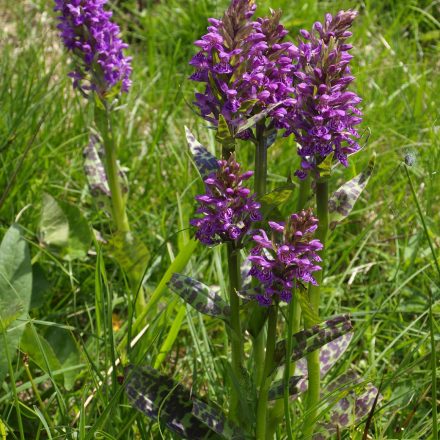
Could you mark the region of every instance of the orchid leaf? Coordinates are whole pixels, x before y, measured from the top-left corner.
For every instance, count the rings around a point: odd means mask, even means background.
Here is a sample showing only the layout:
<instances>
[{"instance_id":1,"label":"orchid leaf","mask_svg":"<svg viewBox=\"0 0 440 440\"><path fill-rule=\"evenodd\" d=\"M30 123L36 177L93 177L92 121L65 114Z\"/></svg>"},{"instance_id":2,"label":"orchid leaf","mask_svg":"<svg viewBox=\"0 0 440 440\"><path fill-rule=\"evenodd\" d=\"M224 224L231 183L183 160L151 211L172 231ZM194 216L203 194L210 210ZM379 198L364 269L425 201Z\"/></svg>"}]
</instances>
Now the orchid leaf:
<instances>
[{"instance_id":1,"label":"orchid leaf","mask_svg":"<svg viewBox=\"0 0 440 440\"><path fill-rule=\"evenodd\" d=\"M343 185L331 196L328 203L329 213L329 223L332 230L344 219L350 214L356 202L367 185L375 166L375 156L369 161L369 162L365 170L354 178Z\"/></svg>"},{"instance_id":2,"label":"orchid leaf","mask_svg":"<svg viewBox=\"0 0 440 440\"><path fill-rule=\"evenodd\" d=\"M174 273L168 284L171 289L176 293L187 303L201 313L211 316L220 318L224 320L228 320L230 315L230 307L224 300L207 286L200 282L192 278L176 273Z\"/></svg>"},{"instance_id":3,"label":"orchid leaf","mask_svg":"<svg viewBox=\"0 0 440 440\"><path fill-rule=\"evenodd\" d=\"M235 142L233 136L231 132L228 124L226 120L222 114L220 114L219 117L216 136L216 140L225 148L229 148L233 146Z\"/></svg>"},{"instance_id":4,"label":"orchid leaf","mask_svg":"<svg viewBox=\"0 0 440 440\"><path fill-rule=\"evenodd\" d=\"M320 178L330 177L331 173L332 167L333 162L334 152L332 152L320 163L317 166L317 170L318 168Z\"/></svg>"},{"instance_id":5,"label":"orchid leaf","mask_svg":"<svg viewBox=\"0 0 440 440\"><path fill-rule=\"evenodd\" d=\"M279 206L287 202L291 196L296 186L291 183L286 184L277 188L270 192L266 194L261 198L261 203L272 206Z\"/></svg>"},{"instance_id":6,"label":"orchid leaf","mask_svg":"<svg viewBox=\"0 0 440 440\"><path fill-rule=\"evenodd\" d=\"M91 134L89 143L83 151L84 163L84 171L87 178L90 191L93 196L96 197L102 196L108 198L112 196L109 188L107 177L103 163L96 147L99 143L99 139L97 135Z\"/></svg>"},{"instance_id":7,"label":"orchid leaf","mask_svg":"<svg viewBox=\"0 0 440 440\"><path fill-rule=\"evenodd\" d=\"M321 348L319 356L320 360L320 375L323 379L325 376L336 363L340 359L347 349L353 337L353 333L351 332L343 335L325 345ZM303 377L299 383L298 387L301 394L306 391L308 387L308 379L307 381L308 373L306 359L301 359L296 363L295 374Z\"/></svg>"},{"instance_id":8,"label":"orchid leaf","mask_svg":"<svg viewBox=\"0 0 440 440\"><path fill-rule=\"evenodd\" d=\"M197 168L203 179L204 178L216 171L219 167L217 158L208 151L203 145L199 143L195 137L187 127L185 127L186 136L190 151L194 159Z\"/></svg>"},{"instance_id":9,"label":"orchid leaf","mask_svg":"<svg viewBox=\"0 0 440 440\"><path fill-rule=\"evenodd\" d=\"M267 130L264 135L265 137L265 147L268 148L274 144L277 138L278 132L278 130L274 128L274 129Z\"/></svg>"},{"instance_id":10,"label":"orchid leaf","mask_svg":"<svg viewBox=\"0 0 440 440\"><path fill-rule=\"evenodd\" d=\"M330 392L335 392L343 396L332 408L329 414L329 422L325 422L321 424L322 431L317 433L314 437L314 440L323 440L331 438L338 432L340 432L344 429L359 423L366 415L370 413L374 405L380 402L383 398L376 387L370 383L364 385L360 376L352 370L349 370L330 384L326 389Z\"/></svg>"},{"instance_id":11,"label":"orchid leaf","mask_svg":"<svg viewBox=\"0 0 440 440\"><path fill-rule=\"evenodd\" d=\"M210 406L204 402L193 397L193 414L203 423L225 439L238 440L250 438L235 425L226 418L222 411L212 406Z\"/></svg>"},{"instance_id":12,"label":"orchid leaf","mask_svg":"<svg viewBox=\"0 0 440 440\"><path fill-rule=\"evenodd\" d=\"M3 238L0 247L0 302L2 306L0 310L0 384L2 383L8 371L8 357L12 359L14 355L24 329L23 322L27 319L27 315L29 310L32 292L32 270L30 254L28 246L17 225L13 225L8 230ZM2 307L7 304L11 306Z\"/></svg>"},{"instance_id":13,"label":"orchid leaf","mask_svg":"<svg viewBox=\"0 0 440 440\"><path fill-rule=\"evenodd\" d=\"M307 318L310 323L317 324L320 322L319 316L317 314L310 303L306 290L300 287L301 288L296 289L295 294L297 294L298 301L300 305L302 313L306 319Z\"/></svg>"},{"instance_id":14,"label":"orchid leaf","mask_svg":"<svg viewBox=\"0 0 440 440\"><path fill-rule=\"evenodd\" d=\"M250 128L251 128L257 124L258 122L262 120L273 110L284 103L284 101L281 101L274 104L272 104L267 107L262 111L248 119L247 120L244 124L239 127L237 131L237 134L239 134Z\"/></svg>"},{"instance_id":15,"label":"orchid leaf","mask_svg":"<svg viewBox=\"0 0 440 440\"><path fill-rule=\"evenodd\" d=\"M282 380L274 381L269 391L269 400L271 401L280 399L284 397L284 379L280 379ZM297 397L300 391L297 385L301 381L302 376L294 376L289 379L289 396L293 396Z\"/></svg>"},{"instance_id":16,"label":"orchid leaf","mask_svg":"<svg viewBox=\"0 0 440 440\"><path fill-rule=\"evenodd\" d=\"M190 391L185 388L180 384L175 382L170 378L161 374L156 370L150 367L136 367L130 366L125 369L126 379L125 385L126 393L131 404L149 417L164 424L167 428L185 438L195 440L223 438L229 440L243 440L247 437L231 422L227 420L223 413L212 405L193 397Z\"/></svg>"},{"instance_id":17,"label":"orchid leaf","mask_svg":"<svg viewBox=\"0 0 440 440\"><path fill-rule=\"evenodd\" d=\"M289 357L292 363L304 357L308 354L322 347L330 342L347 333L352 329L352 324L348 315L342 315L316 325L297 333L292 336L293 350ZM274 358L275 366L277 367L286 361L286 350L287 344L286 340L282 340L276 343Z\"/></svg>"}]
</instances>

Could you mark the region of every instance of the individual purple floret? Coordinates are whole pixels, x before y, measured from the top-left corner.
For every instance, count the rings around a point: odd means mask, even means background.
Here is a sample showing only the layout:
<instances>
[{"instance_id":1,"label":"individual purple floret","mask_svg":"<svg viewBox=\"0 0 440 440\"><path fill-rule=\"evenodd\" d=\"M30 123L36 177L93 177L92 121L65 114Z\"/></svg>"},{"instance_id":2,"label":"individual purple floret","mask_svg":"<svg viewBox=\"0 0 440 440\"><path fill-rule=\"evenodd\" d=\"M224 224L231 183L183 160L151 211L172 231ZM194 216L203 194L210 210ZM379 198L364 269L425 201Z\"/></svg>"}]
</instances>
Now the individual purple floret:
<instances>
[{"instance_id":1,"label":"individual purple floret","mask_svg":"<svg viewBox=\"0 0 440 440\"><path fill-rule=\"evenodd\" d=\"M279 22L281 13L272 11L271 17L250 21L256 8L253 0L233 0L221 20L209 19L208 33L194 43L200 50L189 63L197 70L189 79L205 84L204 93L196 93L195 105L199 108L202 117L217 126L219 115L223 115L233 131L250 116L262 111L272 104L283 103L272 110L268 117L273 121L275 128L285 128L288 111L292 109L295 102L292 98L293 89L292 85L293 59L295 48L293 44L284 41L287 31ZM239 137L250 137L249 130Z\"/></svg>"},{"instance_id":2,"label":"individual purple floret","mask_svg":"<svg viewBox=\"0 0 440 440\"><path fill-rule=\"evenodd\" d=\"M291 113L290 126L284 135L294 133L300 146L297 153L302 157L301 169L297 173L298 177L305 178L311 169L315 170L317 165L333 152L334 158L344 165L348 165L347 156L359 150L359 144L354 140L360 136L354 127L361 122L361 111L356 107L362 100L354 93L346 89L354 79L350 72L349 63L353 56L348 53L352 46L345 41L353 34L348 31L358 13L350 10L338 12L336 16L326 14L324 24L316 22L311 33L304 30L300 31L302 38L297 49L298 62L294 76L297 103L295 111Z\"/></svg>"},{"instance_id":3,"label":"individual purple floret","mask_svg":"<svg viewBox=\"0 0 440 440\"><path fill-rule=\"evenodd\" d=\"M66 48L79 58L80 62L76 63L75 70L69 74L73 79L73 86L84 90L91 89L96 91L103 98L110 89L120 83L121 90L126 93L131 85L130 75L132 71L131 64L131 58L124 56L123 50L129 47L119 38L120 30L118 26L110 21L112 13L103 9L108 0L55 0L55 10L61 14L58 18L60 22L59 26L60 34ZM89 81L91 85L83 85L85 78Z\"/></svg>"},{"instance_id":4,"label":"individual purple floret","mask_svg":"<svg viewBox=\"0 0 440 440\"><path fill-rule=\"evenodd\" d=\"M272 239L270 239L264 230L260 229L253 237L257 245L251 251L251 256L247 258L253 263L249 273L263 285L264 294L254 296L262 306L270 306L274 300L290 302L293 288L304 283L310 283L317 285L312 273L322 268L314 263L322 261L317 252L324 247L318 239L311 239L319 221L312 214L311 209L290 216L286 223L269 222Z\"/></svg>"},{"instance_id":5,"label":"individual purple floret","mask_svg":"<svg viewBox=\"0 0 440 440\"><path fill-rule=\"evenodd\" d=\"M249 189L243 186L242 182L247 180L253 175L252 171L240 173L240 166L232 154L228 161L224 160L218 161L219 169L204 179L206 193L196 197L199 206L196 212L204 216L191 220L191 224L197 228L196 236L202 243L209 245L240 240L249 229L252 223L261 220L260 205L250 193Z\"/></svg>"}]
</instances>

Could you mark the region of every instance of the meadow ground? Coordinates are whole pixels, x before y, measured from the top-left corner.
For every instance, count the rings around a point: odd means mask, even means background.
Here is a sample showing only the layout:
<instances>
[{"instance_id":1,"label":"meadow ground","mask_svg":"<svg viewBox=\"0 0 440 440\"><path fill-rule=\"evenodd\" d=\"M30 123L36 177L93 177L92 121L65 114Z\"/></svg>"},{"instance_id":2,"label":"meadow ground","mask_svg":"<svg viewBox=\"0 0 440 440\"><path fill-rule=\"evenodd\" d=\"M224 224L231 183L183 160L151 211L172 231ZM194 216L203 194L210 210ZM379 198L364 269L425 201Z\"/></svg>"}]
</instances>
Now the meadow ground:
<instances>
[{"instance_id":1,"label":"meadow ground","mask_svg":"<svg viewBox=\"0 0 440 440\"><path fill-rule=\"evenodd\" d=\"M350 7L360 10L353 37L355 89L363 99L363 149L347 169L338 168L333 190L342 182L358 174L375 151L377 158L374 173L352 215L332 235L322 298L321 316L350 312L355 323L355 340L331 375L336 375L352 364L361 375L379 386L384 397L368 428L372 439L433 439L432 387L435 382L431 359L433 346L439 348L440 282L415 201L419 204L435 249L439 249L440 201L440 1L410 0L321 1L311 0L262 0L258 3L261 14L270 7L284 9L283 22L293 36L302 28L308 28L326 12ZM7 377L0 387L0 439L6 429L7 439L68 438L174 438L127 404L117 383L95 389L119 354L118 343L127 335L133 302L122 272L105 247L94 245L85 257L68 260L43 244L40 228L44 193L79 207L91 227L105 235L110 229L110 221L93 203L83 171L83 148L88 142L88 116L82 97L71 89L68 60L57 37L51 0L0 0L0 236L16 221L21 225L31 250L34 279L30 321L18 356L10 359ZM207 18L220 16L226 5L225 1L193 0L144 1L144 9L139 13L135 0L114 2L115 17L129 43L134 67L132 91L124 98L115 126L121 165L125 168L130 187L128 211L133 230L149 251L149 265L144 279L146 293L152 293L188 236L188 222L194 211L194 197L202 187L188 153L184 130L186 124L213 153L218 147L203 121L190 108L195 85L186 80L191 71L188 61L196 51L192 43L205 32ZM177 338L160 369L222 405L225 399L223 366L225 334L221 326L187 308ZM154 364L182 305L172 292L165 288L158 305L147 317L148 330L129 354L132 363ZM269 152L269 188L277 188L299 164L293 140L280 138ZM220 248L212 252L197 248L187 269L210 285L225 286ZM365 423L342 434L342 438L362 438ZM252 164L252 151L238 147L238 158L245 164ZM411 164L409 171L415 190L415 200L404 167L405 161ZM432 300L434 343L430 336L429 304ZM95 396L85 408L84 402L90 395ZM277 438L285 438L281 427Z\"/></svg>"}]
</instances>

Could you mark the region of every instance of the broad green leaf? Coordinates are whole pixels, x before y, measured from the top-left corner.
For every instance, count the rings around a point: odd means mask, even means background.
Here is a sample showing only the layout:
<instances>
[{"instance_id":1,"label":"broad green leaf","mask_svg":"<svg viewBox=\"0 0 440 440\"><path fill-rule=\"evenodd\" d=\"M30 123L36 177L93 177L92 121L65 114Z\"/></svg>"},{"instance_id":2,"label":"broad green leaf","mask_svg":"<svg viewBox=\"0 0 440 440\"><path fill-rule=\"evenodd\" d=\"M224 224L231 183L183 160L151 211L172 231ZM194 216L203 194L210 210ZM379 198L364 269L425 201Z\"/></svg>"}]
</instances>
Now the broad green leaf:
<instances>
[{"instance_id":1,"label":"broad green leaf","mask_svg":"<svg viewBox=\"0 0 440 440\"><path fill-rule=\"evenodd\" d=\"M356 202L367 185L375 166L375 154L371 160L370 160L366 169L354 178L343 185L331 196L328 203L329 213L329 224L331 229L335 228L337 224L347 217L351 212Z\"/></svg>"},{"instance_id":2,"label":"broad green leaf","mask_svg":"<svg viewBox=\"0 0 440 440\"><path fill-rule=\"evenodd\" d=\"M168 285L177 294L187 303L201 313L226 320L228 320L230 315L230 307L223 299L209 288L209 287L198 281L189 277L176 273L172 277Z\"/></svg>"},{"instance_id":3,"label":"broad green leaf","mask_svg":"<svg viewBox=\"0 0 440 440\"><path fill-rule=\"evenodd\" d=\"M192 395L192 393L180 384L175 382L170 378L161 374L156 370L150 367L136 367L130 366L125 369L126 379L125 383L126 393L131 404L149 417L164 424L167 428L185 438L193 440L216 439L220 435L223 439L234 440L246 439L245 435L241 433L240 429L226 419L222 412L218 410L212 405L201 401Z\"/></svg>"},{"instance_id":4,"label":"broad green leaf","mask_svg":"<svg viewBox=\"0 0 440 440\"><path fill-rule=\"evenodd\" d=\"M0 309L0 385L3 381L8 371L8 357L12 359L18 346L27 316L30 304L32 292L32 269L30 255L27 243L22 236L18 225L13 225L6 233L0 246L0 304L10 304L12 306Z\"/></svg>"},{"instance_id":5,"label":"broad green leaf","mask_svg":"<svg viewBox=\"0 0 440 440\"><path fill-rule=\"evenodd\" d=\"M62 201L58 202L50 195L45 193L43 196L43 205L39 229L40 240L44 246L48 246L59 252L63 259L70 261L86 257L92 238L91 232L88 223L77 206L72 205Z\"/></svg>"},{"instance_id":6,"label":"broad green leaf","mask_svg":"<svg viewBox=\"0 0 440 440\"><path fill-rule=\"evenodd\" d=\"M125 233L120 232L114 235L108 242L109 250L110 254L118 263L121 267L136 283L140 283L149 260L150 254L144 243L134 236L131 232Z\"/></svg>"},{"instance_id":7,"label":"broad green leaf","mask_svg":"<svg viewBox=\"0 0 440 440\"><path fill-rule=\"evenodd\" d=\"M32 264L32 277L33 277L31 302L30 309L36 309L42 306L45 301L45 297L51 286L44 273L43 269L39 263Z\"/></svg>"},{"instance_id":8,"label":"broad green leaf","mask_svg":"<svg viewBox=\"0 0 440 440\"><path fill-rule=\"evenodd\" d=\"M34 363L42 370L47 373L57 370L61 368L61 364L54 352L51 346L48 342L42 335L38 334L37 329L30 324L27 324L21 338L20 345L21 351L27 354Z\"/></svg>"},{"instance_id":9,"label":"broad green leaf","mask_svg":"<svg viewBox=\"0 0 440 440\"><path fill-rule=\"evenodd\" d=\"M297 333L292 336L293 341L293 350L290 356L291 362L295 362L341 336L351 331L352 327L349 315L342 315L326 321ZM286 349L287 345L286 340L277 342L274 357L274 362L277 367L286 361Z\"/></svg>"},{"instance_id":10,"label":"broad green leaf","mask_svg":"<svg viewBox=\"0 0 440 440\"><path fill-rule=\"evenodd\" d=\"M189 147L191 153L194 159L194 161L203 179L204 178L216 171L219 167L217 158L210 153L203 145L199 143L195 137L187 127L185 127L186 137Z\"/></svg>"},{"instance_id":11,"label":"broad green leaf","mask_svg":"<svg viewBox=\"0 0 440 440\"><path fill-rule=\"evenodd\" d=\"M69 390L73 388L78 372L78 370L67 368L76 366L81 363L81 357L74 339L68 330L51 325L45 333L45 338L52 348L55 355L61 364L61 368L67 370L64 374L64 387Z\"/></svg>"},{"instance_id":12,"label":"broad green leaf","mask_svg":"<svg viewBox=\"0 0 440 440\"><path fill-rule=\"evenodd\" d=\"M71 261L77 259L82 259L86 257L92 241L92 234L88 223L77 206L72 205L60 200L59 204L68 219L69 229L69 233L67 246L64 248L62 253L65 260Z\"/></svg>"},{"instance_id":13,"label":"broad green leaf","mask_svg":"<svg viewBox=\"0 0 440 440\"><path fill-rule=\"evenodd\" d=\"M68 247L69 231L69 225L67 217L57 202L51 195L44 193L43 196L43 201L41 217L39 225L39 237L41 242L48 246L52 246L62 248Z\"/></svg>"}]
</instances>

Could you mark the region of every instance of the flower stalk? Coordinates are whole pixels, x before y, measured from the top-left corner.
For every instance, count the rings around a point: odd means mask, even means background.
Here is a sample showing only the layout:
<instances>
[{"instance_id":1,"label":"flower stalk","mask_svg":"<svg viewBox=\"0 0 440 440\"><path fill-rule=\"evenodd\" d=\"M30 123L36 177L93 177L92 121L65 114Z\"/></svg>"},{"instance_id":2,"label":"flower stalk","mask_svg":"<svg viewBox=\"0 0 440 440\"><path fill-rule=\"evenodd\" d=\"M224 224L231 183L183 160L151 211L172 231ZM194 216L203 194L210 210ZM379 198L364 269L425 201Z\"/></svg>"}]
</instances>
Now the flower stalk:
<instances>
[{"instance_id":1,"label":"flower stalk","mask_svg":"<svg viewBox=\"0 0 440 440\"><path fill-rule=\"evenodd\" d=\"M269 390L272 382L272 373L274 361L274 356L276 341L277 320L278 314L278 304L276 303L270 307L268 319L268 327L267 336L266 351L263 374L260 386L258 402L257 406L256 437L257 440L267 440L267 414Z\"/></svg>"},{"instance_id":2,"label":"flower stalk","mask_svg":"<svg viewBox=\"0 0 440 440\"><path fill-rule=\"evenodd\" d=\"M239 385L241 381L244 354L243 347L243 341L240 317L240 302L237 293L241 286L240 259L239 249L236 248L232 241L227 244L227 252L229 283L229 299L231 311L231 318L230 322L231 326L231 356L232 370L236 381ZM231 414L235 420L240 420L240 390L233 384L231 399Z\"/></svg>"},{"instance_id":3,"label":"flower stalk","mask_svg":"<svg viewBox=\"0 0 440 440\"><path fill-rule=\"evenodd\" d=\"M320 372L319 349L307 356L308 380L308 390L306 404L306 414L304 422L304 438L310 438L314 432L320 398ZM325 256L325 246L328 230L328 203L329 193L327 181L317 181L316 194L317 214L319 223L316 233L316 237L324 246L320 253L320 257L324 262ZM322 269L316 276L317 285L310 284L309 289L309 300L312 308L316 315L319 316L320 294L320 287L323 277ZM313 326L316 322L311 321L304 315L304 323L306 328Z\"/></svg>"}]
</instances>

